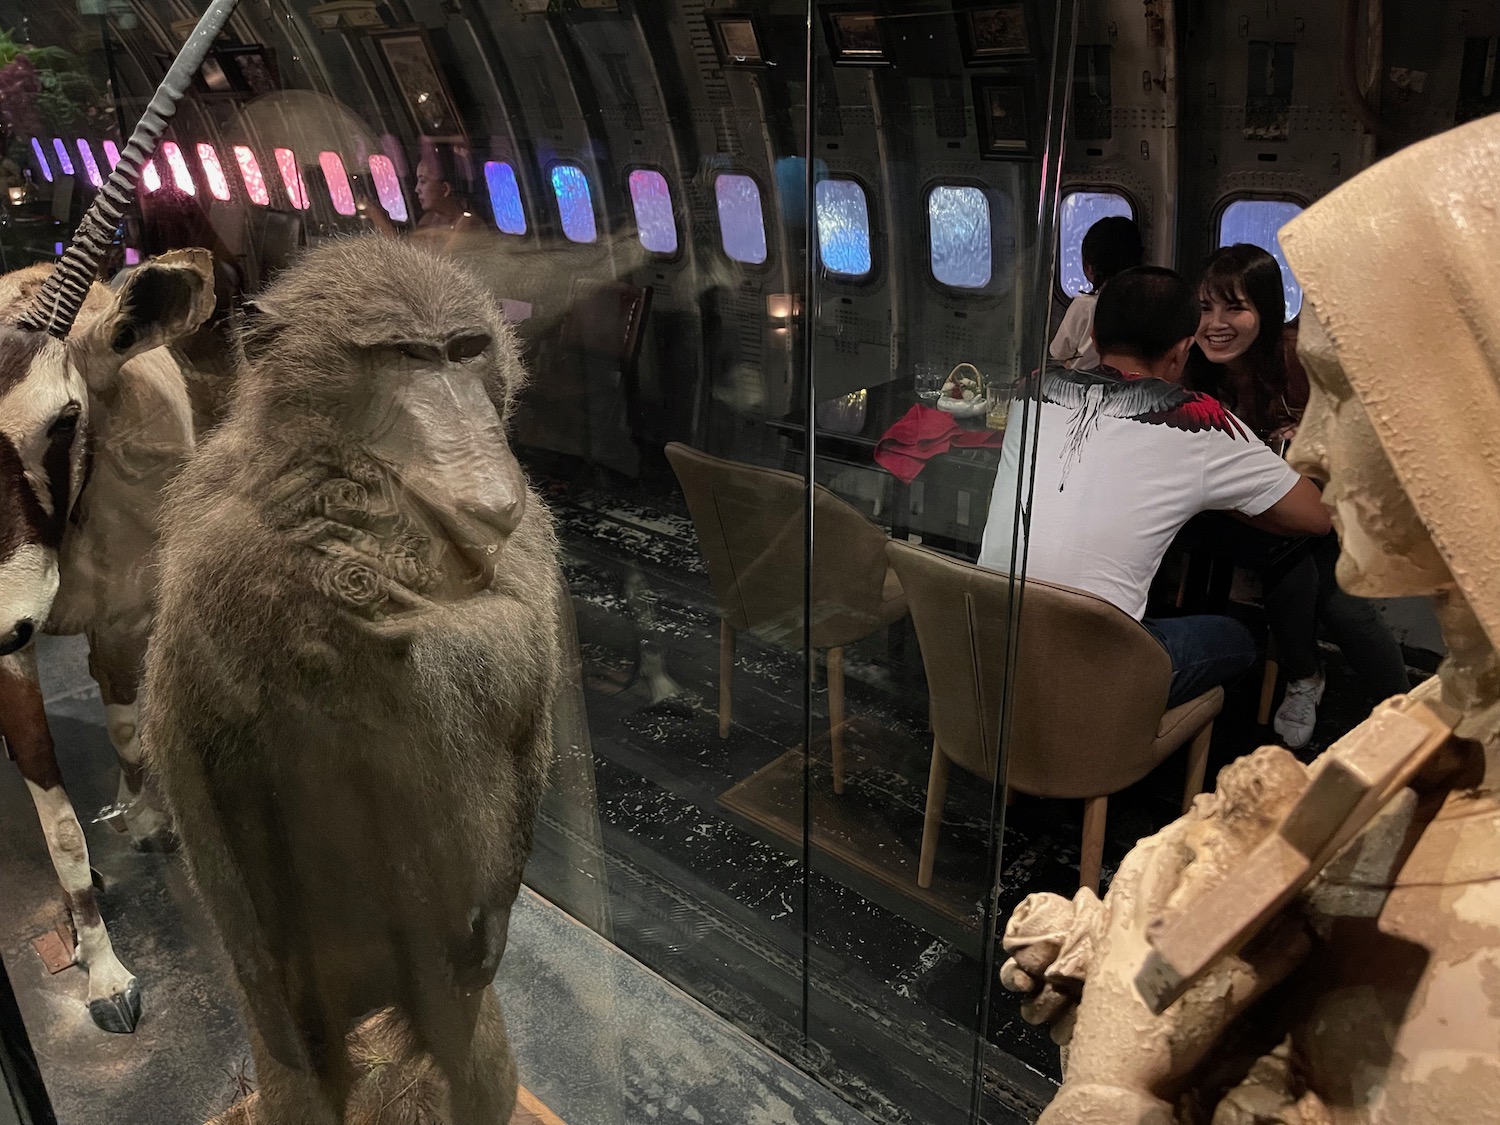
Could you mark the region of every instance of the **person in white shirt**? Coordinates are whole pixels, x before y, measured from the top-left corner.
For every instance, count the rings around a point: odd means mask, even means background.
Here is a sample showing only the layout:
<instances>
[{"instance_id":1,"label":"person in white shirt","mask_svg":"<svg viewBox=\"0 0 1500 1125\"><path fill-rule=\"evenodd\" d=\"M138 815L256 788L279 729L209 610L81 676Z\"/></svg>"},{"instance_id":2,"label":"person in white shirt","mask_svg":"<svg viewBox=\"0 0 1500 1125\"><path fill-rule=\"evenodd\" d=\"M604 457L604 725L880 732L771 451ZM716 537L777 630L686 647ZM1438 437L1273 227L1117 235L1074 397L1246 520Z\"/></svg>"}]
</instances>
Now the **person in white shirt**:
<instances>
[{"instance_id":1,"label":"person in white shirt","mask_svg":"<svg viewBox=\"0 0 1500 1125\"><path fill-rule=\"evenodd\" d=\"M1093 593L1142 621L1172 657L1173 676L1168 705L1175 706L1235 677L1255 663L1256 647L1246 628L1231 618L1215 615L1144 619L1149 585L1171 541L1187 520L1202 510L1235 511L1254 525L1282 535L1323 535L1331 527L1317 487L1288 466L1218 401L1178 383L1200 319L1196 292L1175 271L1141 266L1120 273L1101 289L1092 334L1102 361L1093 371L1053 366L1024 380L1011 409L978 563Z\"/></svg>"},{"instance_id":2,"label":"person in white shirt","mask_svg":"<svg viewBox=\"0 0 1500 1125\"><path fill-rule=\"evenodd\" d=\"M1084 274L1090 286L1090 292L1079 294L1070 304L1049 349L1052 359L1070 368L1090 370L1098 366L1100 359L1092 341L1092 327L1097 294L1110 279L1123 270L1141 265L1143 252L1141 234L1136 223L1126 216L1108 216L1092 224L1083 238L1080 250Z\"/></svg>"}]
</instances>

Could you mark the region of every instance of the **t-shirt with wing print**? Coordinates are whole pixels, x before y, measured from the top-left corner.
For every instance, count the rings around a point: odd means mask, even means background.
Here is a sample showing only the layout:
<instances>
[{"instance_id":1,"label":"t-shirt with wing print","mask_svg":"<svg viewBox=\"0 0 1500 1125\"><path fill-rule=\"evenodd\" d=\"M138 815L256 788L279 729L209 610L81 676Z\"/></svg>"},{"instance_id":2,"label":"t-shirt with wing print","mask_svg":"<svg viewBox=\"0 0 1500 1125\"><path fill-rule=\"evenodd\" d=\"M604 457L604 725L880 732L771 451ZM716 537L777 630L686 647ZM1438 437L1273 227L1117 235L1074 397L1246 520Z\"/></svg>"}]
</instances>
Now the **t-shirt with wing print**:
<instances>
[{"instance_id":1,"label":"t-shirt with wing print","mask_svg":"<svg viewBox=\"0 0 1500 1125\"><path fill-rule=\"evenodd\" d=\"M1149 586L1172 539L1191 517L1204 510L1234 510L1251 517L1265 512L1291 490L1300 476L1252 434L1243 423L1214 398L1156 378L1127 375L1107 365L1084 371L1052 366L1022 382L1011 407L979 558L981 565L1004 571L1024 571L1025 575L1096 594L1138 619L1144 615ZM1031 464L1034 443L1035 478L1027 481L1021 467ZM1025 520L1016 521L1018 498Z\"/></svg>"}]
</instances>

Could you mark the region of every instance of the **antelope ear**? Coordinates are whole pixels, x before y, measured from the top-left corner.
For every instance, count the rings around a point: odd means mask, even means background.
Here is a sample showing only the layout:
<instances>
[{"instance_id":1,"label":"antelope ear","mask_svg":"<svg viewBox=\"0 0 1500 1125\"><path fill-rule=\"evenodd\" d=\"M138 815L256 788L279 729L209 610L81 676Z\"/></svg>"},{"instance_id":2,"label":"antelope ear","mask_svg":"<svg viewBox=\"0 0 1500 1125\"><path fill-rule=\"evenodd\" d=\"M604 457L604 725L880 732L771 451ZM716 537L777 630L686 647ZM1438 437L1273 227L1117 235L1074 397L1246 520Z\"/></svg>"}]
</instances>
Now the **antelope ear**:
<instances>
[{"instance_id":1,"label":"antelope ear","mask_svg":"<svg viewBox=\"0 0 1500 1125\"><path fill-rule=\"evenodd\" d=\"M135 355L172 342L195 331L215 309L212 255L202 248L169 251L145 263L128 274L106 311L87 328L89 343L105 349L121 363Z\"/></svg>"}]
</instances>

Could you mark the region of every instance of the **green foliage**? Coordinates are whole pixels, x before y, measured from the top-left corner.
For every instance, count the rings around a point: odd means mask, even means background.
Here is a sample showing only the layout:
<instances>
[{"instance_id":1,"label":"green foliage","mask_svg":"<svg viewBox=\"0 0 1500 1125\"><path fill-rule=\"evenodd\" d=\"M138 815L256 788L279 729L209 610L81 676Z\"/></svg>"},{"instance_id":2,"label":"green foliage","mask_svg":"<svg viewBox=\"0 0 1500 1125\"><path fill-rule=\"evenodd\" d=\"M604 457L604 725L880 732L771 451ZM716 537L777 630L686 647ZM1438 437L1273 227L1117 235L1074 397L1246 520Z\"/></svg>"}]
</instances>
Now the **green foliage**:
<instances>
[{"instance_id":1,"label":"green foliage","mask_svg":"<svg viewBox=\"0 0 1500 1125\"><path fill-rule=\"evenodd\" d=\"M66 49L56 46L35 46L16 42L12 31L0 28L0 68L7 66L19 57L25 56L36 70L42 89L36 97L36 106L47 129L62 130L79 123L98 101L98 92L79 58Z\"/></svg>"}]
</instances>

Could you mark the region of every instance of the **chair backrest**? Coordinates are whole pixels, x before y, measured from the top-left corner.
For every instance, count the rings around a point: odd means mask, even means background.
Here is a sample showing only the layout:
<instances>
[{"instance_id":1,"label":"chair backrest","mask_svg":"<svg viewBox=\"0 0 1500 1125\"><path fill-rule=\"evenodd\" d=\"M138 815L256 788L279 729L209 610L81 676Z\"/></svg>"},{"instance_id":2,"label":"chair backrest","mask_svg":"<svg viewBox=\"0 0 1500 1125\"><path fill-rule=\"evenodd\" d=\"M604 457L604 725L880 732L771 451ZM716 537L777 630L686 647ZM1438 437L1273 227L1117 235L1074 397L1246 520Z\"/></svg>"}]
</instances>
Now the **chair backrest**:
<instances>
[{"instance_id":1,"label":"chair backrest","mask_svg":"<svg viewBox=\"0 0 1500 1125\"><path fill-rule=\"evenodd\" d=\"M719 458L674 441L664 448L683 489L722 617L736 630L747 630L764 639L796 648L802 641L806 479L800 475ZM812 646L820 649L845 644L867 635L881 623L888 566L884 552L886 533L826 488L816 485L814 497L814 564L811 570Z\"/></svg>"},{"instance_id":2,"label":"chair backrest","mask_svg":"<svg viewBox=\"0 0 1500 1125\"><path fill-rule=\"evenodd\" d=\"M583 279L575 283L569 310L562 332L563 346L612 360L623 377L628 378L633 374L641 348L644 325L649 315L653 291L651 287L639 287L625 282L609 280Z\"/></svg>"},{"instance_id":3,"label":"chair backrest","mask_svg":"<svg viewBox=\"0 0 1500 1125\"><path fill-rule=\"evenodd\" d=\"M1031 578L1019 583L1006 574L949 558L930 550L895 540L886 549L906 594L926 669L934 737L950 759L970 771L993 781L1013 598L1019 600L1021 616L1010 720L1009 783L1022 792L1051 797L1093 797L1113 792L1139 779L1157 759L1149 754L1166 704L1172 665L1162 646L1135 620L1102 598Z\"/></svg>"}]
</instances>

